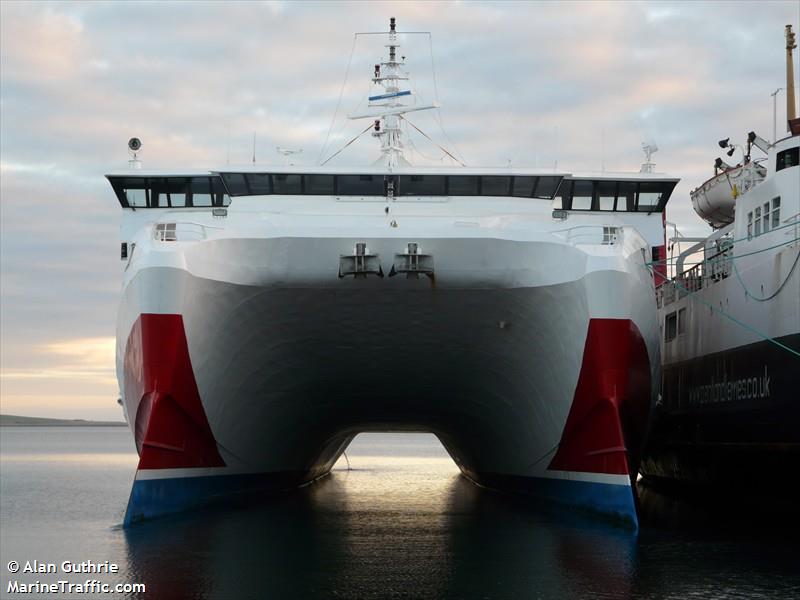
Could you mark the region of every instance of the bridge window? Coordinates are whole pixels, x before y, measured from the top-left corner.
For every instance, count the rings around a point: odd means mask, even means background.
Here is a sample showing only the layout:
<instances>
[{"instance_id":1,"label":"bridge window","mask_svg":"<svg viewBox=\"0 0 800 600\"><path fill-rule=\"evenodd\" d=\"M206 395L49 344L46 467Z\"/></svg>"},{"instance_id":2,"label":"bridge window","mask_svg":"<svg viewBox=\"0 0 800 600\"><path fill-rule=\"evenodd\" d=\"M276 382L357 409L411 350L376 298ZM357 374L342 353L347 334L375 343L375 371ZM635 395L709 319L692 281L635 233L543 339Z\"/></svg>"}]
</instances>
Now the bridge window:
<instances>
[{"instance_id":1,"label":"bridge window","mask_svg":"<svg viewBox=\"0 0 800 600\"><path fill-rule=\"evenodd\" d=\"M637 182L619 182L619 184L615 208L616 211L633 211L635 206Z\"/></svg>"},{"instance_id":2,"label":"bridge window","mask_svg":"<svg viewBox=\"0 0 800 600\"><path fill-rule=\"evenodd\" d=\"M231 202L220 178L215 176L179 177L112 177L108 178L122 206L128 208L175 208L213 206L226 206Z\"/></svg>"},{"instance_id":3,"label":"bridge window","mask_svg":"<svg viewBox=\"0 0 800 600\"><path fill-rule=\"evenodd\" d=\"M187 207L188 178L172 177L164 177L162 178L150 178L150 184L151 188L150 199L152 207Z\"/></svg>"},{"instance_id":4,"label":"bridge window","mask_svg":"<svg viewBox=\"0 0 800 600\"><path fill-rule=\"evenodd\" d=\"M638 211L649 212L655 211L658 207L661 199L663 184L656 182L639 182L639 188L637 208Z\"/></svg>"},{"instance_id":5,"label":"bridge window","mask_svg":"<svg viewBox=\"0 0 800 600\"><path fill-rule=\"evenodd\" d=\"M433 175L421 174L396 176L385 174L345 174L341 175L315 174L223 173L221 176L230 195L234 196L275 194L300 195L383 196L387 194L387 181L395 181L394 192L396 196L512 196L516 197L552 199L562 182L562 176L550 176L446 175Z\"/></svg>"},{"instance_id":6,"label":"bridge window","mask_svg":"<svg viewBox=\"0 0 800 600\"><path fill-rule=\"evenodd\" d=\"M147 207L149 204L149 189L145 178L113 178L111 182L120 201L124 206L137 208L142 207Z\"/></svg>"},{"instance_id":7,"label":"bridge window","mask_svg":"<svg viewBox=\"0 0 800 600\"><path fill-rule=\"evenodd\" d=\"M613 211L615 202L617 182L611 181L599 181L597 185L598 195L598 208L602 211Z\"/></svg>"},{"instance_id":8,"label":"bridge window","mask_svg":"<svg viewBox=\"0 0 800 600\"><path fill-rule=\"evenodd\" d=\"M571 180L563 180L559 188L557 196L555 198L554 208L567 209L570 207L570 202L572 187L574 182Z\"/></svg>"},{"instance_id":9,"label":"bridge window","mask_svg":"<svg viewBox=\"0 0 800 600\"><path fill-rule=\"evenodd\" d=\"M442 175L401 175L399 178L399 194L405 196L441 196L446 195L446 178Z\"/></svg>"},{"instance_id":10,"label":"bridge window","mask_svg":"<svg viewBox=\"0 0 800 600\"><path fill-rule=\"evenodd\" d=\"M486 196L509 196L510 194L511 176L481 176L481 195Z\"/></svg>"},{"instance_id":11,"label":"bridge window","mask_svg":"<svg viewBox=\"0 0 800 600\"><path fill-rule=\"evenodd\" d=\"M302 194L302 180L300 175L294 174L274 174L272 177L273 194L295 195ZM269 177L269 175L264 175L264 177Z\"/></svg>"},{"instance_id":12,"label":"bridge window","mask_svg":"<svg viewBox=\"0 0 800 600\"><path fill-rule=\"evenodd\" d=\"M455 196L474 196L479 194L479 180L478 176L468 175L470 176L452 176L448 177L448 186L449 194Z\"/></svg>"},{"instance_id":13,"label":"bridge window","mask_svg":"<svg viewBox=\"0 0 800 600\"><path fill-rule=\"evenodd\" d=\"M232 173L226 173L222 175L226 187L232 196L247 195L249 191L247 183L244 174Z\"/></svg>"},{"instance_id":14,"label":"bridge window","mask_svg":"<svg viewBox=\"0 0 800 600\"><path fill-rule=\"evenodd\" d=\"M747 238L751 240L753 233L753 211L749 211L747 215Z\"/></svg>"},{"instance_id":15,"label":"bridge window","mask_svg":"<svg viewBox=\"0 0 800 600\"><path fill-rule=\"evenodd\" d=\"M754 212L754 235L758 237L761 233L761 207L757 207Z\"/></svg>"},{"instance_id":16,"label":"bridge window","mask_svg":"<svg viewBox=\"0 0 800 600\"><path fill-rule=\"evenodd\" d=\"M312 195L334 195L335 191L334 184L334 175L305 175L303 178L304 193Z\"/></svg>"},{"instance_id":17,"label":"bridge window","mask_svg":"<svg viewBox=\"0 0 800 600\"><path fill-rule=\"evenodd\" d=\"M337 181L337 189L336 193L340 195L367 196L381 196L385 195L384 175L340 175L336 177Z\"/></svg>"},{"instance_id":18,"label":"bridge window","mask_svg":"<svg viewBox=\"0 0 800 600\"><path fill-rule=\"evenodd\" d=\"M573 187L571 208L574 210L592 210L593 181L576 180Z\"/></svg>"},{"instance_id":19,"label":"bridge window","mask_svg":"<svg viewBox=\"0 0 800 600\"><path fill-rule=\"evenodd\" d=\"M534 189L536 181L536 178L531 176L514 176L513 182L512 195L516 197L523 197L528 198L533 196Z\"/></svg>"},{"instance_id":20,"label":"bridge window","mask_svg":"<svg viewBox=\"0 0 800 600\"><path fill-rule=\"evenodd\" d=\"M250 194L255 195L266 195L271 193L272 187L269 174L254 173L246 175L248 189Z\"/></svg>"},{"instance_id":21,"label":"bridge window","mask_svg":"<svg viewBox=\"0 0 800 600\"><path fill-rule=\"evenodd\" d=\"M192 206L199 207L208 207L213 205L213 197L210 177L195 177L190 180L191 200Z\"/></svg>"},{"instance_id":22,"label":"bridge window","mask_svg":"<svg viewBox=\"0 0 800 600\"><path fill-rule=\"evenodd\" d=\"M784 169L796 166L800 163L800 148L797 147L791 148L778 152L776 156L776 171L780 171Z\"/></svg>"},{"instance_id":23,"label":"bridge window","mask_svg":"<svg viewBox=\"0 0 800 600\"><path fill-rule=\"evenodd\" d=\"M549 199L553 198L561 182L562 178L557 176L543 176L538 178L538 181L534 193L534 197L538 198Z\"/></svg>"}]
</instances>

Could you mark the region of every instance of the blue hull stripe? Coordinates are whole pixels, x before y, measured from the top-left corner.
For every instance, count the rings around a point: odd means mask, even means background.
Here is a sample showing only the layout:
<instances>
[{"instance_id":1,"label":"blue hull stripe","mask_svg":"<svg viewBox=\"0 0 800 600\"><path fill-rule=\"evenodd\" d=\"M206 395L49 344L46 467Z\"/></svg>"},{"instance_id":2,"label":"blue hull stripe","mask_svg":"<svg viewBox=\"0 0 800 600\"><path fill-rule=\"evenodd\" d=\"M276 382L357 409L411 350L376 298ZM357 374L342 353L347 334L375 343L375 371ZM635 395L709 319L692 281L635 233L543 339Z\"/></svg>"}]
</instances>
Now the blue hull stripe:
<instances>
[{"instance_id":1,"label":"blue hull stripe","mask_svg":"<svg viewBox=\"0 0 800 600\"><path fill-rule=\"evenodd\" d=\"M141 521L210 504L232 495L259 492L267 492L294 488L302 484L310 478L294 473L277 473L275 474L256 474L222 475L157 479L138 479L134 481L123 525L127 527Z\"/></svg>"},{"instance_id":2,"label":"blue hull stripe","mask_svg":"<svg viewBox=\"0 0 800 600\"><path fill-rule=\"evenodd\" d=\"M154 479L138 479L134 482L124 521L125 528L141 521L210 504L232 495L294 488L310 480L307 474L289 473L270 474L224 475ZM633 488L629 486L559 479L528 477L505 477L501 479L479 479L479 483L487 487L528 493L538 497L616 519L638 528L638 521Z\"/></svg>"},{"instance_id":3,"label":"blue hull stripe","mask_svg":"<svg viewBox=\"0 0 800 600\"><path fill-rule=\"evenodd\" d=\"M611 517L631 525L634 529L638 529L638 520L634 492L631 486L581 481L541 478L529 478L533 480L529 490L538 496L563 504L573 506L591 512Z\"/></svg>"}]
</instances>

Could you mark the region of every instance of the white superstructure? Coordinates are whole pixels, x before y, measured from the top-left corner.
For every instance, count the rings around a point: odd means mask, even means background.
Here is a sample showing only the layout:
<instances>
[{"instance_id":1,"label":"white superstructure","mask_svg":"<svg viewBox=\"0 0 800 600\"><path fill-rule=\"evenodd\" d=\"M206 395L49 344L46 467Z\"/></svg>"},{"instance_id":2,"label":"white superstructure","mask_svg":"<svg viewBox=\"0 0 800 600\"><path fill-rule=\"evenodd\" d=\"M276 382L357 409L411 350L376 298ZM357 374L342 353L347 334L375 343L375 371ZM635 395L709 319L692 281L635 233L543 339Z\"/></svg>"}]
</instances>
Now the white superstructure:
<instances>
[{"instance_id":1,"label":"white superstructure","mask_svg":"<svg viewBox=\"0 0 800 600\"><path fill-rule=\"evenodd\" d=\"M437 434L465 475L489 487L520 489L636 522L632 483L650 408L657 395L660 364L651 262L663 255L663 210L677 179L653 173L580 175L539 169L412 167L403 159L400 119L415 106L400 104L408 95L392 22L387 60L377 66L372 79L384 92L373 94L368 115L381 145L381 159L372 167L229 167L204 171L129 171L107 175L123 208L122 241L123 292L117 327L117 368L127 418L135 434L141 459L125 522L197 505L225 492L296 486L326 474L354 435L365 430L426 430Z\"/></svg>"}]
</instances>

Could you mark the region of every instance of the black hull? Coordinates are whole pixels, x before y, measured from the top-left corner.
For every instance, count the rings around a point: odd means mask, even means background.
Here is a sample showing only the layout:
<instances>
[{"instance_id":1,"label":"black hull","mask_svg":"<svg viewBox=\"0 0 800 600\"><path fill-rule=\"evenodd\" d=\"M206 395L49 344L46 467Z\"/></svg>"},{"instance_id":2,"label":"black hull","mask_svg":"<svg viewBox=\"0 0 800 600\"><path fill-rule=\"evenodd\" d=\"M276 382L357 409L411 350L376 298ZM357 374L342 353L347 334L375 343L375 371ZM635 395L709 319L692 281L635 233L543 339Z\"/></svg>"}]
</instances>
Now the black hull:
<instances>
[{"instance_id":1,"label":"black hull","mask_svg":"<svg viewBox=\"0 0 800 600\"><path fill-rule=\"evenodd\" d=\"M664 484L710 485L737 489L749 493L763 491L771 494L798 488L795 475L800 465L800 358L772 343L764 341L680 363L663 366L662 400L656 408L651 431L640 467L641 474L650 482ZM778 339L783 345L800 350L800 333Z\"/></svg>"}]
</instances>

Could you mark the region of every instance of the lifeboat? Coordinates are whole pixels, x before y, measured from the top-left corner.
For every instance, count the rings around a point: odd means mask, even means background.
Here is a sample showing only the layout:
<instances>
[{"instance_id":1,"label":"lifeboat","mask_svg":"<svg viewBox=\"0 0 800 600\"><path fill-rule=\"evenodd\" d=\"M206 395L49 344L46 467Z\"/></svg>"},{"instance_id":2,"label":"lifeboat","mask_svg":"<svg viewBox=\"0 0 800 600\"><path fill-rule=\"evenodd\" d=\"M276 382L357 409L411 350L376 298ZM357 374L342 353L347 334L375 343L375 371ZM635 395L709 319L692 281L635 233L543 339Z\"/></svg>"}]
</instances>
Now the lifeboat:
<instances>
[{"instance_id":1,"label":"lifeboat","mask_svg":"<svg viewBox=\"0 0 800 600\"><path fill-rule=\"evenodd\" d=\"M748 191L764 179L766 175L766 169L757 161L752 161L735 167L729 168L709 179L690 193L692 204L695 211L699 216L716 229L726 226L734 221L735 203L737 198Z\"/></svg>"}]
</instances>

